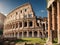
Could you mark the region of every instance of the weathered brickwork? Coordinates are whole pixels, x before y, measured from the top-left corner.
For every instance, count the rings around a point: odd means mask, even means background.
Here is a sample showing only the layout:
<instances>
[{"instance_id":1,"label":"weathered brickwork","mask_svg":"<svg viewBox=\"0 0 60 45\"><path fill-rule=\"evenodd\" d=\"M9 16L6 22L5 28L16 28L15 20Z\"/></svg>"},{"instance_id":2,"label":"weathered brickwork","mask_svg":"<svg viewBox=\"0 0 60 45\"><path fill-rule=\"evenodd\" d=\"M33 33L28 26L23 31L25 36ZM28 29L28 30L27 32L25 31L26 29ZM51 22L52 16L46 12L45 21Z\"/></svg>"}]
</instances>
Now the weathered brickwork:
<instances>
[{"instance_id":1,"label":"weathered brickwork","mask_svg":"<svg viewBox=\"0 0 60 45\"><path fill-rule=\"evenodd\" d=\"M43 35L47 34L47 29L46 25L47 27L47 22L45 18L44 22L42 19L36 17L33 10L31 5L29 3L25 3L27 4L24 4L18 7L12 11L8 14L6 19L5 20L4 25L4 29L3 33L4 37L15 37L19 38L26 37L41 37L41 38L45 36ZM46 29L46 33L45 31ZM43 26L43 24L44 24L44 25ZM43 29L43 27L44 27L44 28ZM44 34L44 33L45 33L46 34Z\"/></svg>"},{"instance_id":2,"label":"weathered brickwork","mask_svg":"<svg viewBox=\"0 0 60 45\"><path fill-rule=\"evenodd\" d=\"M58 43L60 43L60 0L48 0L48 6L47 4L48 14L48 42L51 42L51 44L54 40L54 38L58 38ZM51 32L52 32L52 33L51 34Z\"/></svg>"},{"instance_id":3,"label":"weathered brickwork","mask_svg":"<svg viewBox=\"0 0 60 45\"><path fill-rule=\"evenodd\" d=\"M1 36L3 32L4 22L4 21L6 17L4 14L0 13L0 34Z\"/></svg>"}]
</instances>

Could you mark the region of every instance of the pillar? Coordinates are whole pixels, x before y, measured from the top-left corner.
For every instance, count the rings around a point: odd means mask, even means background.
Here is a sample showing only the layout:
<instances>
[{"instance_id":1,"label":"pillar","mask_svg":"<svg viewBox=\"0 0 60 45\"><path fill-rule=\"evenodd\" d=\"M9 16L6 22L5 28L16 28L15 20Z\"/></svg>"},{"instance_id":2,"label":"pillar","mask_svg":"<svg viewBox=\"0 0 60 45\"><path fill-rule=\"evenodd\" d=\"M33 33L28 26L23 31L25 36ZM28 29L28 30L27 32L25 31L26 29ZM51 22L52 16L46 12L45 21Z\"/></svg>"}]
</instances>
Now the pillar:
<instances>
[{"instance_id":1,"label":"pillar","mask_svg":"<svg viewBox=\"0 0 60 45\"><path fill-rule=\"evenodd\" d=\"M23 30L22 32L22 39L24 37Z\"/></svg>"},{"instance_id":2,"label":"pillar","mask_svg":"<svg viewBox=\"0 0 60 45\"><path fill-rule=\"evenodd\" d=\"M34 37L34 31L32 31L32 37Z\"/></svg>"},{"instance_id":3,"label":"pillar","mask_svg":"<svg viewBox=\"0 0 60 45\"><path fill-rule=\"evenodd\" d=\"M58 30L58 44L60 44L60 2L58 0L57 3L57 18Z\"/></svg>"},{"instance_id":4,"label":"pillar","mask_svg":"<svg viewBox=\"0 0 60 45\"><path fill-rule=\"evenodd\" d=\"M37 31L38 32L37 37L41 37L39 36L40 34L39 33L41 32Z\"/></svg>"},{"instance_id":5,"label":"pillar","mask_svg":"<svg viewBox=\"0 0 60 45\"><path fill-rule=\"evenodd\" d=\"M16 37L16 33L14 31L14 37Z\"/></svg>"},{"instance_id":6,"label":"pillar","mask_svg":"<svg viewBox=\"0 0 60 45\"><path fill-rule=\"evenodd\" d=\"M45 30L47 30L47 22L45 20Z\"/></svg>"},{"instance_id":7,"label":"pillar","mask_svg":"<svg viewBox=\"0 0 60 45\"><path fill-rule=\"evenodd\" d=\"M11 29L13 29L13 25L14 24L11 25L12 27Z\"/></svg>"},{"instance_id":8,"label":"pillar","mask_svg":"<svg viewBox=\"0 0 60 45\"><path fill-rule=\"evenodd\" d=\"M12 36L12 34L10 33L11 38Z\"/></svg>"},{"instance_id":9,"label":"pillar","mask_svg":"<svg viewBox=\"0 0 60 45\"><path fill-rule=\"evenodd\" d=\"M22 28L24 28L24 22L22 20Z\"/></svg>"},{"instance_id":10,"label":"pillar","mask_svg":"<svg viewBox=\"0 0 60 45\"><path fill-rule=\"evenodd\" d=\"M57 20L56 16L57 18L56 12L57 14L56 9L56 7L54 3L55 3L55 1L52 5L52 40L53 42L55 37L56 39L57 35L57 29L56 28L57 24L56 21L57 23L56 19ZM54 34L55 34L55 35L54 36Z\"/></svg>"},{"instance_id":11,"label":"pillar","mask_svg":"<svg viewBox=\"0 0 60 45\"><path fill-rule=\"evenodd\" d=\"M27 28L29 28L29 21L27 21Z\"/></svg>"},{"instance_id":12,"label":"pillar","mask_svg":"<svg viewBox=\"0 0 60 45\"><path fill-rule=\"evenodd\" d=\"M52 28L51 30L52 24L52 16L51 12L52 14L51 9L50 7L48 10L48 42L52 43L52 39L51 32Z\"/></svg>"},{"instance_id":13,"label":"pillar","mask_svg":"<svg viewBox=\"0 0 60 45\"><path fill-rule=\"evenodd\" d=\"M19 40L19 33L18 31L17 37Z\"/></svg>"},{"instance_id":14,"label":"pillar","mask_svg":"<svg viewBox=\"0 0 60 45\"><path fill-rule=\"evenodd\" d=\"M18 23L18 29L19 27L19 21Z\"/></svg>"},{"instance_id":15,"label":"pillar","mask_svg":"<svg viewBox=\"0 0 60 45\"><path fill-rule=\"evenodd\" d=\"M29 37L29 32L27 30L27 37Z\"/></svg>"}]
</instances>

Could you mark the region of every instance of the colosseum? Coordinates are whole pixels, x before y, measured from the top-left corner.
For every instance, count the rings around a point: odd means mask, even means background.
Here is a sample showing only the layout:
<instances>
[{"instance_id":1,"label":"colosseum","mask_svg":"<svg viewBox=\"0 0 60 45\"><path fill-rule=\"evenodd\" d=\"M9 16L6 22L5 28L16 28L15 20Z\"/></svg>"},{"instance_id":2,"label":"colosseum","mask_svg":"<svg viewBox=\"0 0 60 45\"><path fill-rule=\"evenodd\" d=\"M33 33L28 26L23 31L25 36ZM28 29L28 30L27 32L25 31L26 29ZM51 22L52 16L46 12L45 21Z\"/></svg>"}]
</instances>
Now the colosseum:
<instances>
[{"instance_id":1,"label":"colosseum","mask_svg":"<svg viewBox=\"0 0 60 45\"><path fill-rule=\"evenodd\" d=\"M37 18L37 17L34 12L32 8L31 4L27 3L25 4L24 4L18 7L9 13L6 18L4 24L4 29L3 33L4 37L15 37L19 38L28 37L41 37L41 38L46 36L47 37L46 33L47 35L47 18L41 19L43 18Z\"/></svg>"}]
</instances>

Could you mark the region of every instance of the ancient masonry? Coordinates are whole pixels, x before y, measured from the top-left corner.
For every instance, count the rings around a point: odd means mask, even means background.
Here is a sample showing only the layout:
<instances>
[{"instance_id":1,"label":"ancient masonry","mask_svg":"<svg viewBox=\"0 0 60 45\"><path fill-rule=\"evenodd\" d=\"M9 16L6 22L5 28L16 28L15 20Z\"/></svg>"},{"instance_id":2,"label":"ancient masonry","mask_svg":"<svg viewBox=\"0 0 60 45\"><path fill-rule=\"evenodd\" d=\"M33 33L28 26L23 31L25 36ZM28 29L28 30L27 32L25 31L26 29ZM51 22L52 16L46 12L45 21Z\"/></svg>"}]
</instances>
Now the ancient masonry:
<instances>
[{"instance_id":1,"label":"ancient masonry","mask_svg":"<svg viewBox=\"0 0 60 45\"><path fill-rule=\"evenodd\" d=\"M50 42L51 43L54 41L54 39L58 37L58 44L60 44L60 0L48 0L47 10L48 9L48 43ZM49 44L48 44L49 45ZM51 45L51 44L50 44Z\"/></svg>"},{"instance_id":2,"label":"ancient masonry","mask_svg":"<svg viewBox=\"0 0 60 45\"><path fill-rule=\"evenodd\" d=\"M1 31L3 31L4 21L6 17L4 14L0 13L0 34L4 32Z\"/></svg>"},{"instance_id":3,"label":"ancient masonry","mask_svg":"<svg viewBox=\"0 0 60 45\"><path fill-rule=\"evenodd\" d=\"M3 33L4 37L15 37L19 38L26 37L42 37L40 38L45 37L46 34L47 36L47 21L45 17L43 22L41 18L37 18L35 15L33 10L30 4L29 3L25 3L27 4L24 4L18 7L9 13L6 18L4 24L4 29Z\"/></svg>"}]
</instances>

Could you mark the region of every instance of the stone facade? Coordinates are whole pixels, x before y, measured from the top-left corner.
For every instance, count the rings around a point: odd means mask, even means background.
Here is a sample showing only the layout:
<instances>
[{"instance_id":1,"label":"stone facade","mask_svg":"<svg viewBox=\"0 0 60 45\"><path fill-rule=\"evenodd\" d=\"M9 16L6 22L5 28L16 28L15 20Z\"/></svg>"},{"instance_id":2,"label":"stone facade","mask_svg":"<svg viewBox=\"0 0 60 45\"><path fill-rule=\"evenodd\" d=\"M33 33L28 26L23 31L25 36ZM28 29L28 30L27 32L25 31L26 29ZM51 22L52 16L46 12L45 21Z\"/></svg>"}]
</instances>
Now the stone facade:
<instances>
[{"instance_id":1,"label":"stone facade","mask_svg":"<svg viewBox=\"0 0 60 45\"><path fill-rule=\"evenodd\" d=\"M60 19L59 21L60 17L60 0L48 0L48 6L47 4L48 14L48 42L52 42L51 43L55 40L54 39L58 37L58 43L60 43Z\"/></svg>"},{"instance_id":2,"label":"stone facade","mask_svg":"<svg viewBox=\"0 0 60 45\"><path fill-rule=\"evenodd\" d=\"M47 27L46 27L47 21L46 20L43 22L42 19L38 18L35 16L33 9L32 9L32 6L29 3L24 4L18 7L12 11L7 16L4 23L4 31L3 32L4 37L17 37L17 38L23 38L23 37L43 37L44 34L44 32L47 34L47 33L46 33L47 31L46 30L47 30ZM43 33L43 23L45 28ZM46 31L46 32L45 31Z\"/></svg>"},{"instance_id":3,"label":"stone facade","mask_svg":"<svg viewBox=\"0 0 60 45\"><path fill-rule=\"evenodd\" d=\"M0 33L2 33L4 24L4 19L5 21L6 16L3 15L5 14L0 13Z\"/></svg>"}]
</instances>

